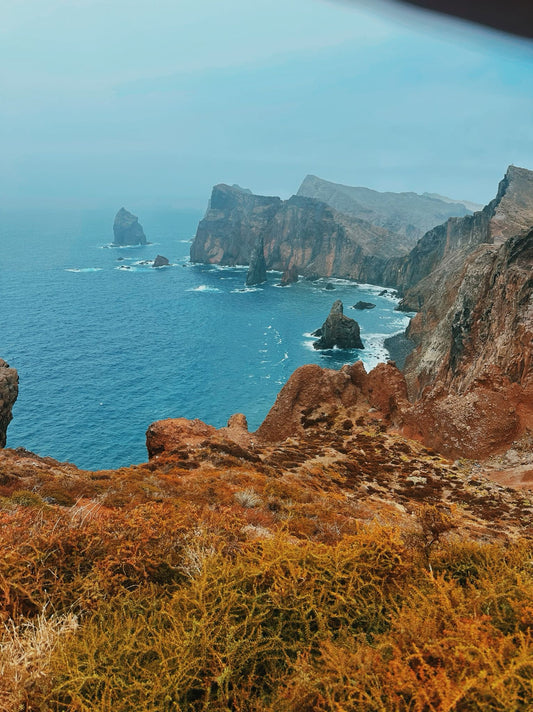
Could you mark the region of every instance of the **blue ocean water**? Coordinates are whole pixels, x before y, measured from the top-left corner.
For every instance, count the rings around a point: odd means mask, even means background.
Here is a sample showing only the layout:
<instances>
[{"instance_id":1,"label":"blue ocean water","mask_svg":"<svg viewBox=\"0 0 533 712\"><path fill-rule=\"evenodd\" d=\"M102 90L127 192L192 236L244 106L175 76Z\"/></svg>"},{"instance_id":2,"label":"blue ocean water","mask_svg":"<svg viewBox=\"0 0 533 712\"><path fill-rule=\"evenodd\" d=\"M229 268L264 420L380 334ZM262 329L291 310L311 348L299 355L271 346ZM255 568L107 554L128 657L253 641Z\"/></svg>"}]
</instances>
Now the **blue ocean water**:
<instances>
[{"instance_id":1,"label":"blue ocean water","mask_svg":"<svg viewBox=\"0 0 533 712\"><path fill-rule=\"evenodd\" d=\"M117 467L146 461L145 432L151 421L171 417L198 418L220 428L234 412L246 413L251 430L259 426L293 369L307 362L338 369L343 363L361 358L368 369L389 356L383 345L384 338L405 328L409 317L394 310L395 299L379 295L381 288L331 279L336 291L325 290L326 280L298 283L285 288L278 287L280 273L270 273L268 284L252 289L243 288L247 269L192 265L187 258L200 213L165 210L143 211L140 219L151 244L143 247L111 248L113 211L100 211L0 212L0 355L20 372L20 393L8 431L8 447L21 447L90 469ZM343 299L346 313L359 321L365 350L316 352L310 333L321 325L335 299ZM157 269L141 263L161 253L173 264ZM376 303L374 310L352 311L348 307L360 300Z\"/></svg>"}]
</instances>

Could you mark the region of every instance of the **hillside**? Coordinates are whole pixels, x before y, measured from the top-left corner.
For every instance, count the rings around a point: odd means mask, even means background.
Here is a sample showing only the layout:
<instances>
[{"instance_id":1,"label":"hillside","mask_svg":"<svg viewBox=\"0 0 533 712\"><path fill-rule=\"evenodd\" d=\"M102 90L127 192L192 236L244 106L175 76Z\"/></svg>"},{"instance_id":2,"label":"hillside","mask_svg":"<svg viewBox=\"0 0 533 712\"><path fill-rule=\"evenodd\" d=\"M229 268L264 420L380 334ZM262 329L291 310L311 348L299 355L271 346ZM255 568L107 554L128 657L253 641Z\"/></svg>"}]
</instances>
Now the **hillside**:
<instances>
[{"instance_id":1,"label":"hillside","mask_svg":"<svg viewBox=\"0 0 533 712\"><path fill-rule=\"evenodd\" d=\"M464 216L471 213L464 203L427 194L420 195L413 192L396 193L392 192L381 192L362 187L353 187L327 181L309 174L300 185L297 195L313 198L324 202L340 212L367 221L374 225L380 226L403 236L410 249L430 229L444 222L451 216Z\"/></svg>"}]
</instances>

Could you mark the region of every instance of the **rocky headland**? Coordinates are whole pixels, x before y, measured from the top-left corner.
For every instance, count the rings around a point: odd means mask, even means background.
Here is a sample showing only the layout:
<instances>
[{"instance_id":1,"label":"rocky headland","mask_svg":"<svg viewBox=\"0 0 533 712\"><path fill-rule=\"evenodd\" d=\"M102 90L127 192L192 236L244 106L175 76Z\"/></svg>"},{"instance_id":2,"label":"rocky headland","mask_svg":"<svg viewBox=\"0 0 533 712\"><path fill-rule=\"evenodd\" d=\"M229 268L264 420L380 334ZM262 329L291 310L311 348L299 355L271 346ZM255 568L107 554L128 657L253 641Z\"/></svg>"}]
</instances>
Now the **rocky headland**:
<instances>
[{"instance_id":1,"label":"rocky headland","mask_svg":"<svg viewBox=\"0 0 533 712\"><path fill-rule=\"evenodd\" d=\"M148 243L142 227L139 222L137 217L123 207L116 214L113 227L114 238L113 245L119 246L136 245L144 245Z\"/></svg>"},{"instance_id":2,"label":"rocky headland","mask_svg":"<svg viewBox=\"0 0 533 712\"><path fill-rule=\"evenodd\" d=\"M255 195L222 184L214 187L205 217L199 224L190 252L191 262L227 265L249 265L254 249L262 238L266 268L285 272L288 265L305 277L323 277L334 276L378 283L388 259L405 255L410 247L404 238L382 227L373 225L361 219L340 213L324 203L310 198L295 196L283 202L280 198Z\"/></svg>"}]
</instances>

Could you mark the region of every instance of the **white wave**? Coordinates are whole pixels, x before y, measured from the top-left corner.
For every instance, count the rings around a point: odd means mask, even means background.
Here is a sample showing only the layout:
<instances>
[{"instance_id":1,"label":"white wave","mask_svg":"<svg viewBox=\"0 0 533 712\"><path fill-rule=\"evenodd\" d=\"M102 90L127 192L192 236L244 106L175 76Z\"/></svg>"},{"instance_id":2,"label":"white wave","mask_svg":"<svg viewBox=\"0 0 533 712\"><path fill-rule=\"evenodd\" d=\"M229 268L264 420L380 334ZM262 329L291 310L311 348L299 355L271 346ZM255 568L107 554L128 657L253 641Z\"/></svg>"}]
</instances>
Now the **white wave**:
<instances>
[{"instance_id":1,"label":"white wave","mask_svg":"<svg viewBox=\"0 0 533 712\"><path fill-rule=\"evenodd\" d=\"M190 288L185 291L192 292L220 292L221 290L215 287L211 287L207 285L199 285L199 286L192 288Z\"/></svg>"},{"instance_id":2,"label":"white wave","mask_svg":"<svg viewBox=\"0 0 533 712\"><path fill-rule=\"evenodd\" d=\"M185 239L179 240L180 243L185 244L191 244L194 239L195 238L191 238L189 239Z\"/></svg>"},{"instance_id":3,"label":"white wave","mask_svg":"<svg viewBox=\"0 0 533 712\"><path fill-rule=\"evenodd\" d=\"M262 291L260 288L254 287L242 287L244 288L240 288L232 290L231 289L231 293L248 293Z\"/></svg>"},{"instance_id":4,"label":"white wave","mask_svg":"<svg viewBox=\"0 0 533 712\"><path fill-rule=\"evenodd\" d=\"M129 265L121 265L114 268L117 270L130 272L134 272L138 271L137 268Z\"/></svg>"},{"instance_id":5,"label":"white wave","mask_svg":"<svg viewBox=\"0 0 533 712\"><path fill-rule=\"evenodd\" d=\"M88 268L66 268L65 271L77 273L85 273L102 271L102 268L98 267L92 267Z\"/></svg>"}]
</instances>

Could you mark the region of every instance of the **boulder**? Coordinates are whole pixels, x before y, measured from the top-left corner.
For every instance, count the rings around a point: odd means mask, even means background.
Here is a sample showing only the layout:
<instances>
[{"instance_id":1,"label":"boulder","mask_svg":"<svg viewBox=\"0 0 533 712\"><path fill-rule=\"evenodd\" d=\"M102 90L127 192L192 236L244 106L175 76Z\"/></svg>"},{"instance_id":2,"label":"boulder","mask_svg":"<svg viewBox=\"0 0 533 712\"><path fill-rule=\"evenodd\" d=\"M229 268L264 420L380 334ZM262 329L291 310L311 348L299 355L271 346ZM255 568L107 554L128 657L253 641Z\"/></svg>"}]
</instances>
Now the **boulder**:
<instances>
[{"instance_id":1,"label":"boulder","mask_svg":"<svg viewBox=\"0 0 533 712\"><path fill-rule=\"evenodd\" d=\"M113 227L114 237L113 245L117 246L136 245L144 245L148 243L142 227L139 222L137 217L122 207L116 214Z\"/></svg>"},{"instance_id":2,"label":"boulder","mask_svg":"<svg viewBox=\"0 0 533 712\"><path fill-rule=\"evenodd\" d=\"M152 266L155 268L170 265L169 261L166 257L159 255L157 255L154 261Z\"/></svg>"},{"instance_id":3,"label":"boulder","mask_svg":"<svg viewBox=\"0 0 533 712\"><path fill-rule=\"evenodd\" d=\"M360 329L357 322L343 314L343 305L341 299L334 302L326 320L321 328L321 335L318 341L313 344L315 349L330 349L336 346L345 349L363 349L364 347L360 337Z\"/></svg>"}]
</instances>

